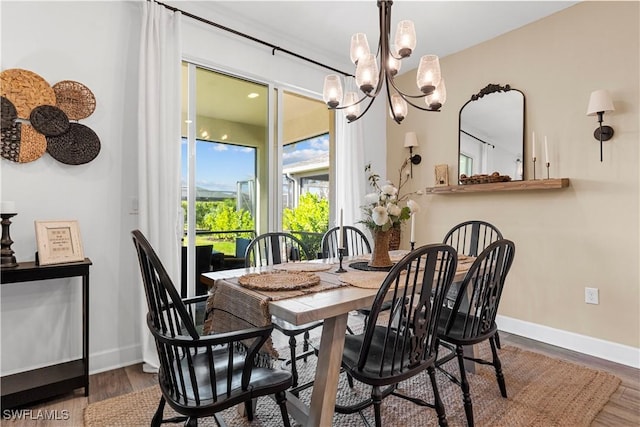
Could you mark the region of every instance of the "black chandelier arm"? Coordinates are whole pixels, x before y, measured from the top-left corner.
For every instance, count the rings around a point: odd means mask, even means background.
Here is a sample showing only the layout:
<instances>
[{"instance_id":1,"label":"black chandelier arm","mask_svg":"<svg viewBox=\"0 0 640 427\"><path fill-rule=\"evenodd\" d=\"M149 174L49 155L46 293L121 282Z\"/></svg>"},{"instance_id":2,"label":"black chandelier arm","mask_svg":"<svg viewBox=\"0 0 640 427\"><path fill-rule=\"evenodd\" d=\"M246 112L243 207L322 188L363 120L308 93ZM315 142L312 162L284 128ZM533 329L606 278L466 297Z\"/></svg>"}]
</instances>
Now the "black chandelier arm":
<instances>
[{"instance_id":1,"label":"black chandelier arm","mask_svg":"<svg viewBox=\"0 0 640 427\"><path fill-rule=\"evenodd\" d=\"M399 94L408 102L407 98L417 99L426 97L427 96L432 94L433 92L428 94L424 94L424 93L416 95L404 94L406 93L402 92L395 84L395 79L391 76L389 79L391 84L389 85L394 88L397 93Z\"/></svg>"},{"instance_id":2,"label":"black chandelier arm","mask_svg":"<svg viewBox=\"0 0 640 427\"><path fill-rule=\"evenodd\" d=\"M369 110L375 99L375 97L370 97L369 102L365 109L356 117L355 118L350 120L348 119L347 118L349 124L350 123L357 121L359 119ZM361 102L368 98L365 96L358 102Z\"/></svg>"},{"instance_id":3,"label":"black chandelier arm","mask_svg":"<svg viewBox=\"0 0 640 427\"><path fill-rule=\"evenodd\" d=\"M335 110L342 110L359 104L363 102L369 98L373 101L376 97L363 92L363 96L357 101L351 104L347 105L332 107L330 107L330 109Z\"/></svg>"},{"instance_id":4,"label":"black chandelier arm","mask_svg":"<svg viewBox=\"0 0 640 427\"><path fill-rule=\"evenodd\" d=\"M402 92L398 92L399 95L410 105L420 110L430 112L440 112L440 110L438 109L432 109L427 107L423 107L414 103L409 99L407 95L403 94Z\"/></svg>"}]
</instances>

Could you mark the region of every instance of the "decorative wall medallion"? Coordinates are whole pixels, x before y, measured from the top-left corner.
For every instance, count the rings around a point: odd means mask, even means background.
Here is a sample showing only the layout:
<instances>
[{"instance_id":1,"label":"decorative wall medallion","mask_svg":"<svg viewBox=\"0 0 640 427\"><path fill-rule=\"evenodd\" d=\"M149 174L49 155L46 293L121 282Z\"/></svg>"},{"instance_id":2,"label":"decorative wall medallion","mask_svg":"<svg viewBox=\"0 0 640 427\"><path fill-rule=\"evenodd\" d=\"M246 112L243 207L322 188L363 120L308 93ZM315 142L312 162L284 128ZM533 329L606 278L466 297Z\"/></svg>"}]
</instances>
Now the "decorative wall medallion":
<instances>
[{"instance_id":1,"label":"decorative wall medallion","mask_svg":"<svg viewBox=\"0 0 640 427\"><path fill-rule=\"evenodd\" d=\"M53 89L56 97L56 105L64 111L71 120L79 120L87 117L93 113L96 107L96 100L91 90L84 85L78 82L69 80L64 80L53 85Z\"/></svg>"},{"instance_id":2,"label":"decorative wall medallion","mask_svg":"<svg viewBox=\"0 0 640 427\"><path fill-rule=\"evenodd\" d=\"M11 161L24 163L35 160L48 151L54 159L69 165L77 165L90 162L97 156L101 148L100 140L94 131L84 125L69 121L83 119L95 112L96 102L94 94L83 84L75 81L67 80L60 81L52 87L42 77L31 71L15 68L5 70L0 73L1 123L0 156Z\"/></svg>"},{"instance_id":3,"label":"decorative wall medallion","mask_svg":"<svg viewBox=\"0 0 640 427\"><path fill-rule=\"evenodd\" d=\"M30 124L26 123L16 122L12 127L1 130L1 145L0 154L5 159L20 163L27 163L38 159L46 152L47 142L45 136L34 129Z\"/></svg>"},{"instance_id":4,"label":"decorative wall medallion","mask_svg":"<svg viewBox=\"0 0 640 427\"><path fill-rule=\"evenodd\" d=\"M32 109L40 105L55 105L56 98L54 91L47 81L37 74L31 71L17 68L4 70L0 74L0 94L12 102L16 108L18 117L22 119L28 119Z\"/></svg>"},{"instance_id":5,"label":"decorative wall medallion","mask_svg":"<svg viewBox=\"0 0 640 427\"><path fill-rule=\"evenodd\" d=\"M19 162L19 156L21 123L17 122L6 128L4 126L0 132L0 155L6 159L15 162Z\"/></svg>"},{"instance_id":6,"label":"decorative wall medallion","mask_svg":"<svg viewBox=\"0 0 640 427\"><path fill-rule=\"evenodd\" d=\"M47 150L52 157L61 162L70 165L78 165L90 162L98 155L101 147L100 140L93 130L88 127L78 123L70 123L69 131L59 136L47 137Z\"/></svg>"},{"instance_id":7,"label":"decorative wall medallion","mask_svg":"<svg viewBox=\"0 0 640 427\"><path fill-rule=\"evenodd\" d=\"M12 127L17 117L17 112L15 107L11 101L6 98L2 96L0 99L0 115L1 129L6 129Z\"/></svg>"},{"instance_id":8,"label":"decorative wall medallion","mask_svg":"<svg viewBox=\"0 0 640 427\"><path fill-rule=\"evenodd\" d=\"M57 107L49 105L42 105L33 109L30 115L30 121L34 128L46 136L57 136L66 132L69 128L70 123L68 118L64 111Z\"/></svg>"}]
</instances>

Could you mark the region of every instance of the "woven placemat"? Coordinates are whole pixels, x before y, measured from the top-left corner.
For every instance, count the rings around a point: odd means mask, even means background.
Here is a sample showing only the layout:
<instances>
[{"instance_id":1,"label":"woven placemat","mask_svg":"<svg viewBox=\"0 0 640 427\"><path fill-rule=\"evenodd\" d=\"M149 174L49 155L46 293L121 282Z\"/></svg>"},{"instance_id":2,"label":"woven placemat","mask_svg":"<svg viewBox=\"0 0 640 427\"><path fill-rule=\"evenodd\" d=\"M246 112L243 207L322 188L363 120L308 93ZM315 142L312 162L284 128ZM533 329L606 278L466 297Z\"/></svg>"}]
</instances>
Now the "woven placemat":
<instances>
[{"instance_id":1,"label":"woven placemat","mask_svg":"<svg viewBox=\"0 0 640 427\"><path fill-rule=\"evenodd\" d=\"M69 80L63 80L53 85L53 90L55 93L56 105L64 111L71 120L78 120L86 118L94 112L96 107L96 100L94 95L90 89L81 83Z\"/></svg>"},{"instance_id":2,"label":"woven placemat","mask_svg":"<svg viewBox=\"0 0 640 427\"><path fill-rule=\"evenodd\" d=\"M244 275L238 278L238 284L244 287L255 290L268 291L293 290L308 288L320 284L320 279L316 274L307 272L274 271L272 272L252 273Z\"/></svg>"},{"instance_id":3,"label":"woven placemat","mask_svg":"<svg viewBox=\"0 0 640 427\"><path fill-rule=\"evenodd\" d=\"M46 136L57 136L66 132L69 128L70 123L68 118L64 111L57 107L49 105L43 105L34 108L31 112L30 117L30 122L35 129Z\"/></svg>"},{"instance_id":4,"label":"woven placemat","mask_svg":"<svg viewBox=\"0 0 640 427\"><path fill-rule=\"evenodd\" d=\"M61 135L47 137L47 150L52 157L63 163L71 165L78 165L87 163L96 158L100 151L101 145L98 137L93 130L86 126L78 123L70 123L69 130L65 133Z\"/></svg>"},{"instance_id":5,"label":"woven placemat","mask_svg":"<svg viewBox=\"0 0 640 427\"><path fill-rule=\"evenodd\" d=\"M1 129L6 129L12 127L17 117L17 112L15 107L12 102L3 96L0 99L0 115Z\"/></svg>"},{"instance_id":6,"label":"woven placemat","mask_svg":"<svg viewBox=\"0 0 640 427\"><path fill-rule=\"evenodd\" d=\"M40 105L55 105L56 101L56 97L53 89L45 79L31 71L17 68L4 70L0 74L0 95L5 97L13 103L16 109L18 117L24 119L28 119L32 109Z\"/></svg>"}]
</instances>

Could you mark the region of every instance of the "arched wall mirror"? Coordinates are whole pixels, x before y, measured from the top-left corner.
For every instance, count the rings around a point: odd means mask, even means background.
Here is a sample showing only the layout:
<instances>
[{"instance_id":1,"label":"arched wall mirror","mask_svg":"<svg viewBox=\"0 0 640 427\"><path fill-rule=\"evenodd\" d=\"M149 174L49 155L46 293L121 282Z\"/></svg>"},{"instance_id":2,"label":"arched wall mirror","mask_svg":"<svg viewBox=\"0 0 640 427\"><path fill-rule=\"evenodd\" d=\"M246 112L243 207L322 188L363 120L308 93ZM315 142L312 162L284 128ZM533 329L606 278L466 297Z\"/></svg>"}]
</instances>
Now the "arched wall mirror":
<instances>
[{"instance_id":1,"label":"arched wall mirror","mask_svg":"<svg viewBox=\"0 0 640 427\"><path fill-rule=\"evenodd\" d=\"M490 84L473 96L461 108L459 116L459 164L458 175L459 183L469 183L469 181L462 182L459 177L463 174L469 177L476 175L491 175L497 173L502 177L509 176L511 181L522 180L524 175L524 128L525 98L523 92L512 88L508 85L502 86L494 84Z\"/></svg>"}]
</instances>

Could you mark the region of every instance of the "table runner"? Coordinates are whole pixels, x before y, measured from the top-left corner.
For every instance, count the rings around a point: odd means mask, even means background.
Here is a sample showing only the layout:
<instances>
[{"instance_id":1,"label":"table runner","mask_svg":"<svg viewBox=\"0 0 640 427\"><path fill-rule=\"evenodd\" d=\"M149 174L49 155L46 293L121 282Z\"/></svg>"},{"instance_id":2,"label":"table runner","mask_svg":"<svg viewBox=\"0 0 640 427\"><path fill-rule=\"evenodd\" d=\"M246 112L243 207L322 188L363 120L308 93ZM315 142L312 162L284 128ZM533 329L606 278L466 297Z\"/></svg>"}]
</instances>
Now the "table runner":
<instances>
[{"instance_id":1,"label":"table runner","mask_svg":"<svg viewBox=\"0 0 640 427\"><path fill-rule=\"evenodd\" d=\"M309 265L323 265L322 271L317 271L321 268L312 268L321 279L320 284L308 288L285 291L265 291L249 289L238 284L238 277L232 277L216 280L210 292L207 302L203 332L205 334L230 332L245 328L266 326L271 324L271 316L269 310L269 302L289 298L306 295L346 286L348 285L335 279L337 266L330 263L318 264L309 263ZM302 263L278 264L279 269L286 270L303 271ZM263 348L264 352L275 358L279 356L270 338Z\"/></svg>"},{"instance_id":2,"label":"table runner","mask_svg":"<svg viewBox=\"0 0 640 427\"><path fill-rule=\"evenodd\" d=\"M312 271L320 277L320 284L309 288L286 291L265 291L248 289L238 284L238 277L232 277L216 280L212 288L208 299L203 330L204 334L229 332L252 327L266 326L271 324L271 315L269 309L269 302L311 294L350 285L361 288L376 289L381 285L388 272L384 271L368 271L358 270L348 267L350 263L360 260L368 260L370 256L352 257L343 261L343 267L347 273L335 273L339 265L335 260L325 260L321 263L317 262L307 262L287 263L271 266L269 270L302 271ZM278 354L269 338L262 350L277 359ZM392 260L396 261L402 258L408 251L399 250L390 252ZM472 259L468 258L459 264L467 264L457 269L469 269Z\"/></svg>"}]
</instances>

